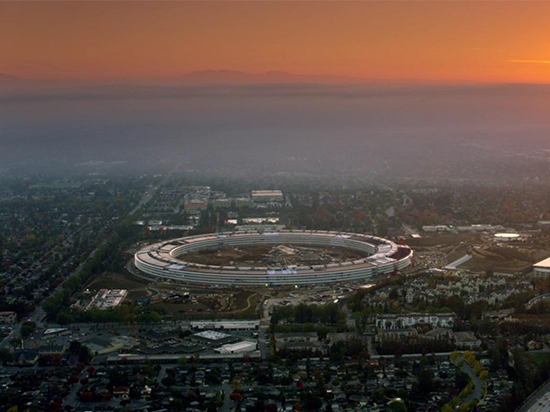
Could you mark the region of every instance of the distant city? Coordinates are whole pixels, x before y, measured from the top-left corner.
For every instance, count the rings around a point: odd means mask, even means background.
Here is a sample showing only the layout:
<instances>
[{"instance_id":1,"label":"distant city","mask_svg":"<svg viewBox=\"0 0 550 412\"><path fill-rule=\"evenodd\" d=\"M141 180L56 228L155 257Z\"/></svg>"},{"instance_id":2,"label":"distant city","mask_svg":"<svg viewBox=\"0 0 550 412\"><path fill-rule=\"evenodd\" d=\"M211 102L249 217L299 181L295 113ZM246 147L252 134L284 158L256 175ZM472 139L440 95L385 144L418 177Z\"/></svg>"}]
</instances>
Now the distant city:
<instances>
[{"instance_id":1,"label":"distant city","mask_svg":"<svg viewBox=\"0 0 550 412\"><path fill-rule=\"evenodd\" d=\"M273 410L392 411L402 407L416 411L482 410L487 411L535 410L547 395L543 385L550 371L550 218L547 194L537 185L508 188L504 196L500 187L434 184L320 187L297 177L290 186L285 178L266 187L259 182L193 177L177 168L168 173L120 177L107 174L77 177L3 177L0 192L0 219L2 238L0 317L3 396L16 396L17 403L32 410L50 410L52 401L73 410L208 410L231 411Z\"/></svg>"}]
</instances>

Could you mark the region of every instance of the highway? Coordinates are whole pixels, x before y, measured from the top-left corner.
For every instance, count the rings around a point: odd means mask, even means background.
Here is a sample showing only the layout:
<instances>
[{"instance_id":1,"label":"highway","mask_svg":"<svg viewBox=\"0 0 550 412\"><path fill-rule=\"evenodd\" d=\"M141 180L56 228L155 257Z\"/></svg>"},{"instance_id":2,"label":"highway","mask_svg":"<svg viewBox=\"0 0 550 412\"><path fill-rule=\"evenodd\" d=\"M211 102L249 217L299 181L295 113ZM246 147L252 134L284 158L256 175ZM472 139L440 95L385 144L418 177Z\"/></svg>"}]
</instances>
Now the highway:
<instances>
[{"instance_id":1,"label":"highway","mask_svg":"<svg viewBox=\"0 0 550 412\"><path fill-rule=\"evenodd\" d=\"M516 412L550 412L550 380L544 384L535 392L518 408Z\"/></svg>"},{"instance_id":2,"label":"highway","mask_svg":"<svg viewBox=\"0 0 550 412\"><path fill-rule=\"evenodd\" d=\"M31 321L36 323L37 329L43 327L42 322L47 315L41 306L37 306L34 312L30 313L24 319L20 319L16 324L12 325L13 329L0 343L0 348L11 348L10 341L19 336L19 330L24 321ZM155 194L157 190L168 182L171 175L180 167L179 163L172 171L163 178L155 188L148 190L142 197L137 206L132 209L129 213L130 216L134 214L137 210L150 201ZM48 298L61 291L64 283L80 270L84 264L86 262L94 256L99 248L107 242L104 239L73 272L46 297L44 298L42 302L46 301Z\"/></svg>"}]
</instances>

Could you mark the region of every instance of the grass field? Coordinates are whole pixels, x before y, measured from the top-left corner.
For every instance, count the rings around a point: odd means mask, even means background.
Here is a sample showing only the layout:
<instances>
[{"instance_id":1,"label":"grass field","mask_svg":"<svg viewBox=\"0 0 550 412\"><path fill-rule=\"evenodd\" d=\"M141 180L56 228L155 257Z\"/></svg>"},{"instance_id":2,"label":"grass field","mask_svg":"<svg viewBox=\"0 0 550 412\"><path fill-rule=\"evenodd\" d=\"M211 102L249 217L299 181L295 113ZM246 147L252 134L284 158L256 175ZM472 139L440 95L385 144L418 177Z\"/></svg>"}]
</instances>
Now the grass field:
<instances>
[{"instance_id":1,"label":"grass field","mask_svg":"<svg viewBox=\"0 0 550 412\"><path fill-rule=\"evenodd\" d=\"M242 291L237 294L236 299L235 309L229 312L220 312L220 317L223 317L224 314L238 315L239 317L246 318L256 318L256 308L258 304L262 297L258 293L246 291Z\"/></svg>"},{"instance_id":2,"label":"grass field","mask_svg":"<svg viewBox=\"0 0 550 412\"><path fill-rule=\"evenodd\" d=\"M235 301L230 310L221 311L217 311L216 315L218 319L229 318L256 318L256 308L262 296L254 292L242 290L235 295ZM176 303L169 303L160 301L152 304L151 307L154 309L159 309L166 313L170 313L173 318L181 318L201 316L208 318L214 309L209 305L207 301L200 301L200 298L198 302Z\"/></svg>"},{"instance_id":3,"label":"grass field","mask_svg":"<svg viewBox=\"0 0 550 412\"><path fill-rule=\"evenodd\" d=\"M150 283L140 278L133 276L129 274L113 273L105 273L92 280L86 287L92 290L107 289L128 289L126 290L140 289L145 287Z\"/></svg>"},{"instance_id":4,"label":"grass field","mask_svg":"<svg viewBox=\"0 0 550 412\"><path fill-rule=\"evenodd\" d=\"M539 368L546 365L550 362L550 353L544 352L538 352L534 353L530 353L530 355L533 359L535 363Z\"/></svg>"}]
</instances>

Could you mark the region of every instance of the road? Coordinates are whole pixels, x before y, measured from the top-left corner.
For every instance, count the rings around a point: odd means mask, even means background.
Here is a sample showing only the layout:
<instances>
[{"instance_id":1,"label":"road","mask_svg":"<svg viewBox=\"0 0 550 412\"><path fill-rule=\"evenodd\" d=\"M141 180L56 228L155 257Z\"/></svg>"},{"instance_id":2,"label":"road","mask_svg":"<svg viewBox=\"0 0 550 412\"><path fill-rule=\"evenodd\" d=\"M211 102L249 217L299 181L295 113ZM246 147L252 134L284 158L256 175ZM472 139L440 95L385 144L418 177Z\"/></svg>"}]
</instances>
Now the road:
<instances>
[{"instance_id":1,"label":"road","mask_svg":"<svg viewBox=\"0 0 550 412\"><path fill-rule=\"evenodd\" d=\"M130 216L134 215L139 209L147 204L155 195L160 187L164 186L168 182L170 178L177 170L181 164L179 164L170 172L153 188L146 191L146 192L138 203L129 213Z\"/></svg>"},{"instance_id":2,"label":"road","mask_svg":"<svg viewBox=\"0 0 550 412\"><path fill-rule=\"evenodd\" d=\"M550 412L550 380L544 384L525 401L515 412Z\"/></svg>"},{"instance_id":3,"label":"road","mask_svg":"<svg viewBox=\"0 0 550 412\"><path fill-rule=\"evenodd\" d=\"M475 399L481 400L482 396L482 392L483 384L480 378L476 374L474 370L464 361L464 362L461 368L460 367L461 371L469 375L472 380L474 387L470 394L463 400L463 404L469 403Z\"/></svg>"},{"instance_id":4,"label":"road","mask_svg":"<svg viewBox=\"0 0 550 412\"><path fill-rule=\"evenodd\" d=\"M24 321L32 321L36 323L38 328L42 327L42 322L46 315L46 314L40 305L34 311L14 325L12 330L0 343L0 348L12 347L9 341L19 336L19 330ZM149 202L159 188L166 184L173 173L180 167L179 163L175 168L160 181L154 188L147 191L142 197L137 206L129 212L130 217L132 215L144 205ZM94 257L100 247L107 243L104 239L73 272L46 297L44 298L42 302L46 301L48 298L61 291L65 282L75 274L79 272L85 262Z\"/></svg>"},{"instance_id":5,"label":"road","mask_svg":"<svg viewBox=\"0 0 550 412\"><path fill-rule=\"evenodd\" d=\"M461 362L460 370L465 373L469 376L474 386L472 390L466 398L462 399L459 406L468 404L475 399L481 400L483 396L483 387L484 383L482 381L473 369L469 366L464 357L462 353L454 362L456 366Z\"/></svg>"}]
</instances>

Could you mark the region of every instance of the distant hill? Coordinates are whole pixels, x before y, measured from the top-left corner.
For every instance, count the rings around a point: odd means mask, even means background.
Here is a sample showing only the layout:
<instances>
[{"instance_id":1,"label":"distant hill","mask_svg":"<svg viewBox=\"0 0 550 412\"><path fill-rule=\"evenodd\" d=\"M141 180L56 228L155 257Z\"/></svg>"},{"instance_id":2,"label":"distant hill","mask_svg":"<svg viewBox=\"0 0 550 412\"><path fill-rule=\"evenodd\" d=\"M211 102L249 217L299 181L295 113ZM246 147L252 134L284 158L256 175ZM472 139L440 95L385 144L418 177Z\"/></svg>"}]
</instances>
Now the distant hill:
<instances>
[{"instance_id":1,"label":"distant hill","mask_svg":"<svg viewBox=\"0 0 550 412\"><path fill-rule=\"evenodd\" d=\"M230 70L205 70L186 74L178 78L179 82L194 84L253 84L286 83L352 83L365 82L364 79L343 76L329 75L319 75L295 74L279 71L273 71L256 74Z\"/></svg>"},{"instance_id":2,"label":"distant hill","mask_svg":"<svg viewBox=\"0 0 550 412\"><path fill-rule=\"evenodd\" d=\"M0 85L18 85L23 84L28 82L28 80L23 78L8 74L0 73Z\"/></svg>"}]
</instances>

